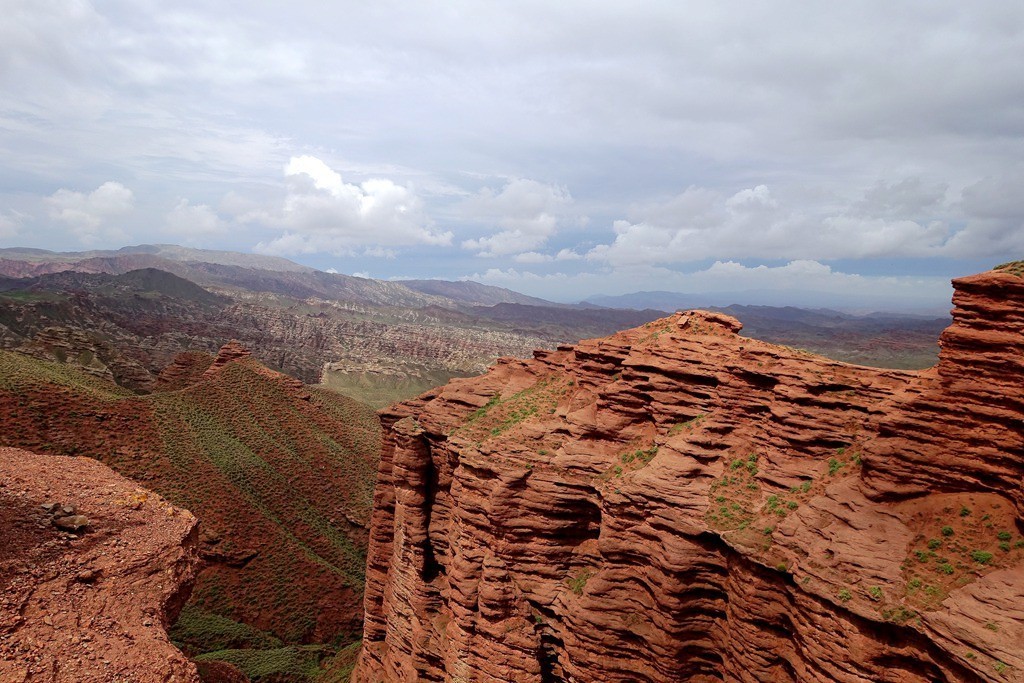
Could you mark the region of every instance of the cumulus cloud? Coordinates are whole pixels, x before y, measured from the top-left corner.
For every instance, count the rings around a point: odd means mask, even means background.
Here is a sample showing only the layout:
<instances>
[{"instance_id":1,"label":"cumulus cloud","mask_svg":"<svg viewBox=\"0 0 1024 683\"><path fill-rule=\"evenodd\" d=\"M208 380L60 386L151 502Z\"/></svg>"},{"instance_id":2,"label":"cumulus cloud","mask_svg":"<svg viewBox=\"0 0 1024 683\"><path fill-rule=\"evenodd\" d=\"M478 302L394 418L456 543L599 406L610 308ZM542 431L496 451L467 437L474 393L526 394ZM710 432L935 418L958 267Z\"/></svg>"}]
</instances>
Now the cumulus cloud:
<instances>
[{"instance_id":1,"label":"cumulus cloud","mask_svg":"<svg viewBox=\"0 0 1024 683\"><path fill-rule=\"evenodd\" d=\"M527 179L518 178L509 181L499 193L487 187L463 203L461 214L475 221L496 225L500 230L487 236L463 241L462 247L476 252L481 256L490 257L517 254L523 255L545 244L550 237L555 234L573 200L566 188Z\"/></svg>"},{"instance_id":2,"label":"cumulus cloud","mask_svg":"<svg viewBox=\"0 0 1024 683\"><path fill-rule=\"evenodd\" d=\"M823 206L807 201L785 203L776 198L765 184L741 190L729 195L706 188L692 187L666 201L634 209L634 219L614 221L614 241L592 248L586 258L621 265L691 262L713 258L737 258L860 259L951 255L955 250L950 243L956 211L944 200L946 189L941 185L925 187L917 178L893 184L880 183L868 189L859 200L835 206Z\"/></svg>"},{"instance_id":3,"label":"cumulus cloud","mask_svg":"<svg viewBox=\"0 0 1024 683\"><path fill-rule=\"evenodd\" d=\"M518 254L513 257L513 260L518 263L545 263L553 260L553 256L546 254L533 251Z\"/></svg>"},{"instance_id":4,"label":"cumulus cloud","mask_svg":"<svg viewBox=\"0 0 1024 683\"><path fill-rule=\"evenodd\" d=\"M1024 173L985 178L963 189L959 205L965 217L965 227L954 235L947 246L950 255L971 257L997 255L1001 258L1017 257L1024 252L1024 204L1021 200L1021 189L1024 185Z\"/></svg>"},{"instance_id":5,"label":"cumulus cloud","mask_svg":"<svg viewBox=\"0 0 1024 683\"><path fill-rule=\"evenodd\" d=\"M166 216L166 227L173 236L188 239L193 239L215 235L223 233L227 226L210 206L203 204L193 205L186 199L182 198Z\"/></svg>"},{"instance_id":6,"label":"cumulus cloud","mask_svg":"<svg viewBox=\"0 0 1024 683\"><path fill-rule=\"evenodd\" d=\"M289 255L320 252L342 255L363 254L373 256L394 257L394 247L421 245L442 246L451 244L452 232L436 231L424 208L422 200L409 188L383 178L371 178L359 184L345 182L340 174L317 157L305 155L291 158L284 170L288 190L279 214L263 216L266 222L284 228L285 232L276 238L257 244L256 252Z\"/></svg>"},{"instance_id":7,"label":"cumulus cloud","mask_svg":"<svg viewBox=\"0 0 1024 683\"><path fill-rule=\"evenodd\" d=\"M46 200L51 217L67 224L83 243L89 244L103 237L114 237L122 234L120 229L110 224L111 220L124 216L132 210L134 203L134 196L132 191L120 183L113 181L108 181L89 193L60 189Z\"/></svg>"}]
</instances>

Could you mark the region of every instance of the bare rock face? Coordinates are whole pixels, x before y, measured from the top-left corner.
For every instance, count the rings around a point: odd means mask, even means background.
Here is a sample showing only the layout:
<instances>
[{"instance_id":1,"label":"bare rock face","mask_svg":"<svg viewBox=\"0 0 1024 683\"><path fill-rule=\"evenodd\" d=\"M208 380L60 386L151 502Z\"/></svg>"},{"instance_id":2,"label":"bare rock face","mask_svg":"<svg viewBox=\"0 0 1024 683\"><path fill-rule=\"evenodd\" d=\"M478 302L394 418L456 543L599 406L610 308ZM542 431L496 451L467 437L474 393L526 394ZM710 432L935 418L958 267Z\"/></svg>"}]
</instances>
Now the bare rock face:
<instances>
[{"instance_id":1,"label":"bare rock face","mask_svg":"<svg viewBox=\"0 0 1024 683\"><path fill-rule=\"evenodd\" d=\"M957 281L955 321L943 336L940 365L919 373L852 366L738 336L739 322L721 314L689 311L602 339L535 353L533 361L503 360L482 377L456 381L382 414L389 433L380 464L368 557L364 643L353 681L719 682L828 682L1024 681L1024 508L1022 504L1024 281L1010 273L989 273Z\"/></svg>"},{"instance_id":2,"label":"bare rock face","mask_svg":"<svg viewBox=\"0 0 1024 683\"><path fill-rule=\"evenodd\" d=\"M215 359L206 353L194 351L188 351L177 354L171 363L160 372L156 380L155 389L159 391L173 391L181 389L196 383L210 367Z\"/></svg>"},{"instance_id":3,"label":"bare rock face","mask_svg":"<svg viewBox=\"0 0 1024 683\"><path fill-rule=\"evenodd\" d=\"M3 541L0 545L0 680L13 682L97 683L114 681L199 683L194 665L168 641L166 630L186 600L198 563L197 519L90 458L45 456L11 448L0 448L0 522L3 526ZM85 525L58 523L76 517L89 522ZM64 515L69 508L78 514Z\"/></svg>"},{"instance_id":4,"label":"bare rock face","mask_svg":"<svg viewBox=\"0 0 1024 683\"><path fill-rule=\"evenodd\" d=\"M240 359L250 357L251 353L242 343L237 340L232 340L222 345L212 364L205 370L204 375L208 376L215 374L231 362Z\"/></svg>"}]
</instances>

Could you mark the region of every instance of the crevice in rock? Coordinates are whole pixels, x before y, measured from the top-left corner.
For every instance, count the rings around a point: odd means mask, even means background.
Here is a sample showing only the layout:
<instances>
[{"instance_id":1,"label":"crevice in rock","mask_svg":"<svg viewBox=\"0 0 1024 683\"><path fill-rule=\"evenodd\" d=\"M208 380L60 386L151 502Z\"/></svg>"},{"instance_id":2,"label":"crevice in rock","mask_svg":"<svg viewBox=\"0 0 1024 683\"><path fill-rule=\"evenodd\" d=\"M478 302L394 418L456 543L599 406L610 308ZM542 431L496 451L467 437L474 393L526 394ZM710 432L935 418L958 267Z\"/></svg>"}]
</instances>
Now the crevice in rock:
<instances>
[{"instance_id":1,"label":"crevice in rock","mask_svg":"<svg viewBox=\"0 0 1024 683\"><path fill-rule=\"evenodd\" d=\"M425 487L424 518L426 537L423 543L423 565L420 571L421 580L426 583L431 583L445 570L436 557L433 544L430 535L432 513L434 509L439 485L439 473L433 459L433 454L429 444L424 443L427 451L426 464L426 470L424 474Z\"/></svg>"},{"instance_id":2,"label":"crevice in rock","mask_svg":"<svg viewBox=\"0 0 1024 683\"><path fill-rule=\"evenodd\" d=\"M564 644L562 640L552 633L546 631L541 634L540 646L538 650L538 663L540 667L540 683L566 683L561 665L559 661L559 653L564 652Z\"/></svg>"}]
</instances>

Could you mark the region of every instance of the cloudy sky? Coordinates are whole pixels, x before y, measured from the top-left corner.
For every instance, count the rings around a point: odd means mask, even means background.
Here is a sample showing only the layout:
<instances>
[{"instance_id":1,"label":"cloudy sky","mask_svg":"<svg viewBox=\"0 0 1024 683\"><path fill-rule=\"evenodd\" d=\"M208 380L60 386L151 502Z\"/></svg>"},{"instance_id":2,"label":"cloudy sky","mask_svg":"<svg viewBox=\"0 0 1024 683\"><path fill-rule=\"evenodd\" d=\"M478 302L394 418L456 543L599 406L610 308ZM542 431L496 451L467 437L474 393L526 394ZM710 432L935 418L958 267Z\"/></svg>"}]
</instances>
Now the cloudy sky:
<instances>
[{"instance_id":1,"label":"cloudy sky","mask_svg":"<svg viewBox=\"0 0 1024 683\"><path fill-rule=\"evenodd\" d=\"M466 277L558 300L642 290L832 292L946 307L949 279L1024 255L1024 11L1019 0L921 1L606 2L598 0L487 2L408 2L64 0L0 0L0 245L72 250L161 242L280 255L323 269L381 277Z\"/></svg>"}]
</instances>

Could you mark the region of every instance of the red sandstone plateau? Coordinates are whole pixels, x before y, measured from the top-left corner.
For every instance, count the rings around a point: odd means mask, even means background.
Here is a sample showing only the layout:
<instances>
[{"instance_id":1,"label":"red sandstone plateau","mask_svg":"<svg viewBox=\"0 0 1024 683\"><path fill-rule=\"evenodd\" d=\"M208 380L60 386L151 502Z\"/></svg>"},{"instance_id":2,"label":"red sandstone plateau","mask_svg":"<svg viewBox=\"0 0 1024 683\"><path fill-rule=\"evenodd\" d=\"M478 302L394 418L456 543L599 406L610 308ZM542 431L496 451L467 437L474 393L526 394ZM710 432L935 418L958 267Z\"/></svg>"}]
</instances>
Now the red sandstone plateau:
<instances>
[{"instance_id":1,"label":"red sandstone plateau","mask_svg":"<svg viewBox=\"0 0 1024 683\"><path fill-rule=\"evenodd\" d=\"M956 280L954 323L942 334L940 363L930 371L906 372L854 366L739 336L737 319L693 310L604 338L536 354L530 361L503 359L482 377L460 380L382 413L388 434L380 463L368 556L364 645L353 681L752 682L845 682L1024 681L1024 281L1013 268Z\"/></svg>"},{"instance_id":2,"label":"red sandstone plateau","mask_svg":"<svg viewBox=\"0 0 1024 683\"><path fill-rule=\"evenodd\" d=\"M197 519L90 458L46 456L11 448L0 448L0 517L3 539L0 543L0 682L9 683L44 681L51 683L105 683L119 681L137 683L199 683L195 666L170 643L165 629L173 622L186 598L198 563Z\"/></svg>"}]
</instances>

